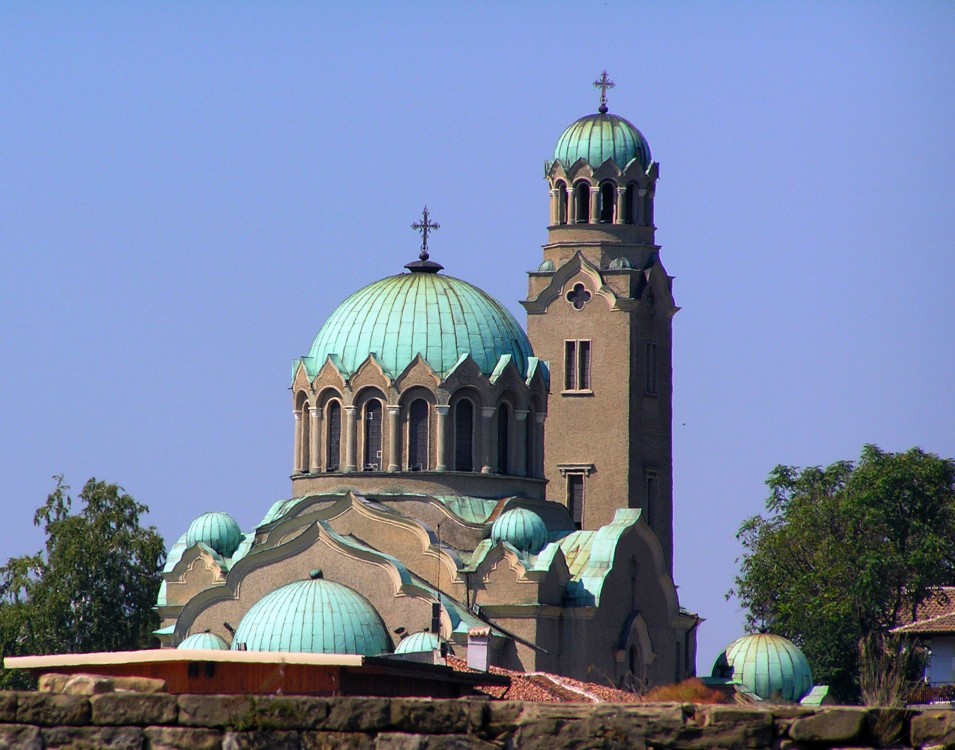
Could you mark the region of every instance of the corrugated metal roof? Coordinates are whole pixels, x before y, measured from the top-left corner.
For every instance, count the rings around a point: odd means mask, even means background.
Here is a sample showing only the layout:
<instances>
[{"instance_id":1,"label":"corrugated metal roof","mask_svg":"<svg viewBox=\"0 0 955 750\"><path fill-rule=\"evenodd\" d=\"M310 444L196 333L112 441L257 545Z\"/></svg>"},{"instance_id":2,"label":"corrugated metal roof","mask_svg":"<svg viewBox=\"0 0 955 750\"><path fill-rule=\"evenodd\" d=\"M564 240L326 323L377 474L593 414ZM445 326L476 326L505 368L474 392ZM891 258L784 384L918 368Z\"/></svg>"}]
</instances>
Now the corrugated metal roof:
<instances>
[{"instance_id":1,"label":"corrugated metal roof","mask_svg":"<svg viewBox=\"0 0 955 750\"><path fill-rule=\"evenodd\" d=\"M554 154L554 159L569 167L582 157L595 169L611 158L623 170L632 159L637 159L644 169L648 168L651 162L651 156L649 144L637 128L626 119L609 113L597 113L580 118L566 129L558 141Z\"/></svg>"}]
</instances>

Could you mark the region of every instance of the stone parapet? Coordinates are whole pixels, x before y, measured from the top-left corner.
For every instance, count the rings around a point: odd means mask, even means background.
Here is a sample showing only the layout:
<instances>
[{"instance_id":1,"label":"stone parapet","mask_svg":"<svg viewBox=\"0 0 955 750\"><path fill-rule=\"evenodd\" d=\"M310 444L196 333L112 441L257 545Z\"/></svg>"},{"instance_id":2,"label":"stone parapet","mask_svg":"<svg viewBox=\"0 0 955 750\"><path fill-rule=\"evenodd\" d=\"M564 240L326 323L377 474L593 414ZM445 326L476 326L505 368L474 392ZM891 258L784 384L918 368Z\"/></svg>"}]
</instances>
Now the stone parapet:
<instances>
[{"instance_id":1,"label":"stone parapet","mask_svg":"<svg viewBox=\"0 0 955 750\"><path fill-rule=\"evenodd\" d=\"M827 748L955 748L955 711L939 709L877 709L871 708L770 706L763 708L682 704L543 704L475 699L441 700L342 697L148 695L119 692L88 696L25 692L0 692L0 747L15 750L76 747L134 748L140 750L263 748L306 750L313 748L358 748L362 750L454 748L656 748L672 750L744 749L823 750Z\"/></svg>"}]
</instances>

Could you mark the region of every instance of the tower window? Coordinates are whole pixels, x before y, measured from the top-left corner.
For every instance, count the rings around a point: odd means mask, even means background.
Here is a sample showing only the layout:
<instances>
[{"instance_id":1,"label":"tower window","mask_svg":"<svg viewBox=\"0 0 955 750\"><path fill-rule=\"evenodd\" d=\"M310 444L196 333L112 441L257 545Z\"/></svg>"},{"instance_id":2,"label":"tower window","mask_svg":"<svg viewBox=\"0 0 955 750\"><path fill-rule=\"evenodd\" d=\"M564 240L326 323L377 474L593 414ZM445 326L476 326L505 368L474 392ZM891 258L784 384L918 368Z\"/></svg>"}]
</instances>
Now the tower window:
<instances>
[{"instance_id":1,"label":"tower window","mask_svg":"<svg viewBox=\"0 0 955 750\"><path fill-rule=\"evenodd\" d=\"M591 342L587 340L566 340L565 344L564 391L591 391Z\"/></svg>"},{"instance_id":2,"label":"tower window","mask_svg":"<svg viewBox=\"0 0 955 750\"><path fill-rule=\"evenodd\" d=\"M328 407L327 418L328 428L326 450L326 471L333 472L338 470L340 459L341 435L342 422L341 421L341 407L337 401L332 401Z\"/></svg>"},{"instance_id":3,"label":"tower window","mask_svg":"<svg viewBox=\"0 0 955 750\"><path fill-rule=\"evenodd\" d=\"M510 410L507 404L501 404L498 409L497 454L498 463L496 468L499 474L509 474L509 414Z\"/></svg>"},{"instance_id":4,"label":"tower window","mask_svg":"<svg viewBox=\"0 0 955 750\"><path fill-rule=\"evenodd\" d=\"M428 469L428 440L429 436L428 413L428 403L422 399L416 399L411 405L409 412L408 468L412 471L422 471Z\"/></svg>"},{"instance_id":5,"label":"tower window","mask_svg":"<svg viewBox=\"0 0 955 750\"><path fill-rule=\"evenodd\" d=\"M566 184L562 181L558 181L556 184L557 196L556 194L557 206L556 218L558 224L567 224L568 220L568 196Z\"/></svg>"},{"instance_id":6,"label":"tower window","mask_svg":"<svg viewBox=\"0 0 955 750\"><path fill-rule=\"evenodd\" d=\"M566 496L568 511L575 526L578 530L582 528L584 496L584 473L569 473L566 475L567 481L567 496Z\"/></svg>"},{"instance_id":7,"label":"tower window","mask_svg":"<svg viewBox=\"0 0 955 750\"><path fill-rule=\"evenodd\" d=\"M656 472L650 471L645 472L646 498L646 522L651 528L655 528L655 520L657 500L657 477Z\"/></svg>"},{"instance_id":8,"label":"tower window","mask_svg":"<svg viewBox=\"0 0 955 750\"><path fill-rule=\"evenodd\" d=\"M455 471L473 471L474 467L473 458L473 434L474 410L471 401L462 398L455 406Z\"/></svg>"},{"instance_id":9,"label":"tower window","mask_svg":"<svg viewBox=\"0 0 955 750\"><path fill-rule=\"evenodd\" d=\"M637 199L637 190L634 183L629 183L626 188L624 208L625 213L624 220L626 224L635 224L635 202Z\"/></svg>"},{"instance_id":10,"label":"tower window","mask_svg":"<svg viewBox=\"0 0 955 750\"><path fill-rule=\"evenodd\" d=\"M375 471L380 470L382 450L382 412L381 403L376 400L371 400L366 404L364 418L365 442L364 471Z\"/></svg>"},{"instance_id":11,"label":"tower window","mask_svg":"<svg viewBox=\"0 0 955 750\"><path fill-rule=\"evenodd\" d=\"M590 217L590 186L585 182L580 182L575 187L575 209L576 223L589 223Z\"/></svg>"},{"instance_id":12,"label":"tower window","mask_svg":"<svg viewBox=\"0 0 955 750\"><path fill-rule=\"evenodd\" d=\"M613 223L615 210L616 190L614 184L610 182L605 182L600 187L600 223Z\"/></svg>"},{"instance_id":13,"label":"tower window","mask_svg":"<svg viewBox=\"0 0 955 750\"><path fill-rule=\"evenodd\" d=\"M657 396L657 345L652 342L646 342L646 370L645 395Z\"/></svg>"}]
</instances>

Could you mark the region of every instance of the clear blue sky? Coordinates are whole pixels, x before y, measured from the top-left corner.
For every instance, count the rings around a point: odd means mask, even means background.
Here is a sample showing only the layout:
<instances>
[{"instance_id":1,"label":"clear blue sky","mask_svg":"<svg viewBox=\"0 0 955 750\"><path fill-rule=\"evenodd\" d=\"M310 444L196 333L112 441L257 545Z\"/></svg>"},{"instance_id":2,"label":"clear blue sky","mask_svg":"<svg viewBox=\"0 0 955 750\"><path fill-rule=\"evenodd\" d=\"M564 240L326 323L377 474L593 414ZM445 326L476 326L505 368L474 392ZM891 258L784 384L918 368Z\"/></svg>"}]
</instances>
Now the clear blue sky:
<instances>
[{"instance_id":1,"label":"clear blue sky","mask_svg":"<svg viewBox=\"0 0 955 750\"><path fill-rule=\"evenodd\" d=\"M953 282L955 278L955 6L950 3L608 3L6 3L0 6L0 503L0 558L36 550L43 539L30 520L61 472L77 491L90 475L118 483L151 508L150 519L171 543L202 510L226 510L250 530L274 500L288 496L292 438L289 368L343 296L414 259L419 239L409 228L426 201L443 228L432 239L433 254L450 272L490 291L524 320L525 272L538 266L548 212L543 166L564 126L597 107L592 82L605 67L616 82L609 105L643 130L661 167L656 216L664 263L676 280L674 428L676 575L683 604L704 616L698 665L707 672L719 648L742 633L742 614L724 595L733 583L739 522L763 508L766 475L776 463L814 465L857 456L866 441L895 451L914 446L955 457Z\"/></svg>"}]
</instances>

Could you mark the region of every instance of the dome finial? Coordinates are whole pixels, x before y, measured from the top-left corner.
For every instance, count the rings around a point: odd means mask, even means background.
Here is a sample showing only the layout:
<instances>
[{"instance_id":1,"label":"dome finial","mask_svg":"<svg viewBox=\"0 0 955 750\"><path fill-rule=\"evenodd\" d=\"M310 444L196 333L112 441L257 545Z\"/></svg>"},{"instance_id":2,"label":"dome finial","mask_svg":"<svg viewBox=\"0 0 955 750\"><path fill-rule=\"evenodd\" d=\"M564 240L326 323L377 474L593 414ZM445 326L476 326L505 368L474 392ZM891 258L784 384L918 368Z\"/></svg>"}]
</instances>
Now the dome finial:
<instances>
[{"instance_id":1,"label":"dome finial","mask_svg":"<svg viewBox=\"0 0 955 750\"><path fill-rule=\"evenodd\" d=\"M599 111L602 115L608 112L606 93L608 89L615 87L615 83L609 79L606 69L602 71L601 77L593 83L594 87L601 89L601 93Z\"/></svg>"},{"instance_id":2,"label":"dome finial","mask_svg":"<svg viewBox=\"0 0 955 750\"><path fill-rule=\"evenodd\" d=\"M428 208L425 204L422 214L422 221L418 222L414 222L411 226L412 229L421 233L422 237L421 251L419 255L419 260L405 265L405 267L414 272L435 273L444 267L439 264L429 260L428 245L428 238L430 231L440 229L439 223L430 221Z\"/></svg>"}]
</instances>

